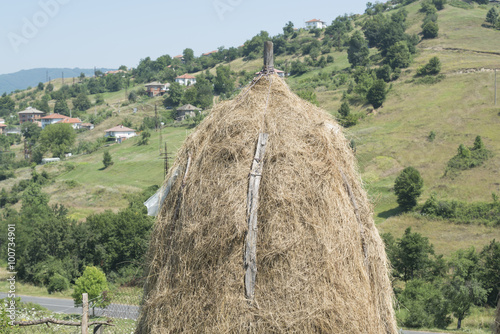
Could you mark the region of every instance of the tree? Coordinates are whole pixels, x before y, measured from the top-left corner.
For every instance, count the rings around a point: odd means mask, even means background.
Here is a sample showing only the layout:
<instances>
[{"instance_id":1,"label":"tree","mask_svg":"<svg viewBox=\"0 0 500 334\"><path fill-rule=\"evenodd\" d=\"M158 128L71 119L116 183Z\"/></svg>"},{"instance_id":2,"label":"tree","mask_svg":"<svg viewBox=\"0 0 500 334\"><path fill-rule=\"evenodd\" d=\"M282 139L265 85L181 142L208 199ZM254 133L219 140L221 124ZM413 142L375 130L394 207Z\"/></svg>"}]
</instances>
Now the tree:
<instances>
[{"instance_id":1,"label":"tree","mask_svg":"<svg viewBox=\"0 0 500 334\"><path fill-rule=\"evenodd\" d=\"M369 52L368 45L366 41L360 31L356 31L352 36L349 42L349 47L347 52L348 54L348 60L352 67L360 66L364 66L368 65L369 61Z\"/></svg>"},{"instance_id":2,"label":"tree","mask_svg":"<svg viewBox=\"0 0 500 334\"><path fill-rule=\"evenodd\" d=\"M163 103L166 108L173 107L177 107L179 104L182 98L183 93L183 89L182 87L179 83L175 82L171 84L171 85L168 92L164 97Z\"/></svg>"},{"instance_id":3,"label":"tree","mask_svg":"<svg viewBox=\"0 0 500 334\"><path fill-rule=\"evenodd\" d=\"M386 82L383 80L379 79L374 82L374 83L370 88L367 93L366 97L369 103L376 109L383 105L384 100L385 102L386 94Z\"/></svg>"},{"instance_id":4,"label":"tree","mask_svg":"<svg viewBox=\"0 0 500 334\"><path fill-rule=\"evenodd\" d=\"M207 79L205 75L202 74L197 76L197 80L194 86L196 89L196 105L204 109L208 108L212 104L213 100L213 87L209 80Z\"/></svg>"},{"instance_id":5,"label":"tree","mask_svg":"<svg viewBox=\"0 0 500 334\"><path fill-rule=\"evenodd\" d=\"M230 66L223 66L221 65L216 68L216 75L214 83L214 92L217 94L231 94L234 89L234 79L231 78L231 73Z\"/></svg>"},{"instance_id":6,"label":"tree","mask_svg":"<svg viewBox=\"0 0 500 334\"><path fill-rule=\"evenodd\" d=\"M345 118L349 116L350 112L350 108L348 102L346 102L346 101L342 103L340 109L338 111L341 116Z\"/></svg>"},{"instance_id":7,"label":"tree","mask_svg":"<svg viewBox=\"0 0 500 334\"><path fill-rule=\"evenodd\" d=\"M82 303L82 293L88 293L89 306L93 309L93 315L95 315L95 307L104 308L110 304L110 300L108 292L109 288L105 274L101 270L94 266L87 266L81 277L76 280L73 294L72 295L76 306L81 305Z\"/></svg>"},{"instance_id":8,"label":"tree","mask_svg":"<svg viewBox=\"0 0 500 334\"><path fill-rule=\"evenodd\" d=\"M194 59L194 51L192 49L188 48L185 48L183 52L183 57L184 61L186 64L190 64Z\"/></svg>"},{"instance_id":9,"label":"tree","mask_svg":"<svg viewBox=\"0 0 500 334\"><path fill-rule=\"evenodd\" d=\"M436 38L438 35L439 28L437 23L432 21L429 21L422 26L422 30L423 38L429 39L432 38Z\"/></svg>"},{"instance_id":10,"label":"tree","mask_svg":"<svg viewBox=\"0 0 500 334\"><path fill-rule=\"evenodd\" d=\"M485 246L479 255L479 262L478 269L479 267L478 279L485 289L489 290L487 301L490 306L494 307L499 294L500 284L500 243L495 240L492 240L489 245Z\"/></svg>"},{"instance_id":11,"label":"tree","mask_svg":"<svg viewBox=\"0 0 500 334\"><path fill-rule=\"evenodd\" d=\"M432 2L435 6L437 10L441 10L444 9L444 5L445 5L447 1L445 0L432 0Z\"/></svg>"},{"instance_id":12,"label":"tree","mask_svg":"<svg viewBox=\"0 0 500 334\"><path fill-rule=\"evenodd\" d=\"M149 141L150 136L151 138L151 133L149 131L145 130L141 132L140 141L139 139L138 145L147 145ZM105 167L107 167L106 165L105 163ZM104 164L104 159L103 162Z\"/></svg>"},{"instance_id":13,"label":"tree","mask_svg":"<svg viewBox=\"0 0 500 334\"><path fill-rule=\"evenodd\" d=\"M496 7L492 7L488 12L486 16L486 22L495 27L498 21L498 13Z\"/></svg>"},{"instance_id":14,"label":"tree","mask_svg":"<svg viewBox=\"0 0 500 334\"><path fill-rule=\"evenodd\" d=\"M394 190L396 194L397 198L397 202L402 209L406 211L416 206L417 202L417 198L421 195L423 186L423 180L418 170L412 167L407 167L399 174L395 181Z\"/></svg>"},{"instance_id":15,"label":"tree","mask_svg":"<svg viewBox=\"0 0 500 334\"><path fill-rule=\"evenodd\" d=\"M129 93L128 100L133 103L136 102L137 98L137 95L135 91L132 91Z\"/></svg>"},{"instance_id":16,"label":"tree","mask_svg":"<svg viewBox=\"0 0 500 334\"><path fill-rule=\"evenodd\" d=\"M46 87L45 86L45 91L48 93L52 92L54 88L53 84L52 83L48 83Z\"/></svg>"},{"instance_id":17,"label":"tree","mask_svg":"<svg viewBox=\"0 0 500 334\"><path fill-rule=\"evenodd\" d=\"M475 139L472 150L479 150L484 149L484 144L480 136L477 136Z\"/></svg>"},{"instance_id":18,"label":"tree","mask_svg":"<svg viewBox=\"0 0 500 334\"><path fill-rule=\"evenodd\" d=\"M430 243L427 237L425 237L418 233L412 233L410 227L405 230L403 237L396 242L394 258L392 263L397 274L402 277L404 281L407 281L416 278L424 278L432 263L430 256L434 254L433 246Z\"/></svg>"},{"instance_id":19,"label":"tree","mask_svg":"<svg viewBox=\"0 0 500 334\"><path fill-rule=\"evenodd\" d=\"M290 20L285 26L284 28L283 26L283 31L285 38L288 38L293 34L294 30L294 26L292 22Z\"/></svg>"},{"instance_id":20,"label":"tree","mask_svg":"<svg viewBox=\"0 0 500 334\"><path fill-rule=\"evenodd\" d=\"M385 81L386 82L390 82L391 80L392 69L391 68L388 64L384 64L384 65L378 68L376 72L376 74L377 78Z\"/></svg>"},{"instance_id":21,"label":"tree","mask_svg":"<svg viewBox=\"0 0 500 334\"><path fill-rule=\"evenodd\" d=\"M104 151L103 156L103 160L104 168L106 168L112 165L113 163L111 155L109 152L110 151Z\"/></svg>"},{"instance_id":22,"label":"tree","mask_svg":"<svg viewBox=\"0 0 500 334\"><path fill-rule=\"evenodd\" d=\"M75 99L73 99L73 105L76 110L80 111L84 111L88 109L92 106L90 101L86 94L82 92L83 93L79 93Z\"/></svg>"},{"instance_id":23,"label":"tree","mask_svg":"<svg viewBox=\"0 0 500 334\"><path fill-rule=\"evenodd\" d=\"M39 82L37 88L37 90L42 91L44 90L44 84L41 82Z\"/></svg>"},{"instance_id":24,"label":"tree","mask_svg":"<svg viewBox=\"0 0 500 334\"><path fill-rule=\"evenodd\" d=\"M31 143L35 143L38 139L42 130L36 123L30 122L24 122L21 126L21 132L23 136L27 141Z\"/></svg>"},{"instance_id":25,"label":"tree","mask_svg":"<svg viewBox=\"0 0 500 334\"><path fill-rule=\"evenodd\" d=\"M44 150L50 150L54 156L62 158L64 157L64 155L74 142L76 138L76 134L74 130L70 124L53 124L45 127L40 133L39 142L43 149Z\"/></svg>"},{"instance_id":26,"label":"tree","mask_svg":"<svg viewBox=\"0 0 500 334\"><path fill-rule=\"evenodd\" d=\"M59 99L61 100L57 100L54 107L54 113L57 113L62 115L69 116L70 115L70 111L66 101L65 99Z\"/></svg>"},{"instance_id":27,"label":"tree","mask_svg":"<svg viewBox=\"0 0 500 334\"><path fill-rule=\"evenodd\" d=\"M389 47L386 57L386 63L389 64L392 69L399 68L405 68L409 66L411 62L411 55L406 41L400 41Z\"/></svg>"}]
</instances>

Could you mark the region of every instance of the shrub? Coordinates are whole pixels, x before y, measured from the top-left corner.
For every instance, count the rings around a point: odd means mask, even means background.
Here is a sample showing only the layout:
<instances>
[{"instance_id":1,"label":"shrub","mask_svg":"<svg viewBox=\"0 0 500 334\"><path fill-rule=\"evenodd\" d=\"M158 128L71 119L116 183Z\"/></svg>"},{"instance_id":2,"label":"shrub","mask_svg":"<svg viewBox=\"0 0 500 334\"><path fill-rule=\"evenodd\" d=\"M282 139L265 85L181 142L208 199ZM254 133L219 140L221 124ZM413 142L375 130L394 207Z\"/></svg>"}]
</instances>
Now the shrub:
<instances>
[{"instance_id":1,"label":"shrub","mask_svg":"<svg viewBox=\"0 0 500 334\"><path fill-rule=\"evenodd\" d=\"M379 79L374 82L374 83L370 88L367 93L366 97L369 103L376 109L383 105L384 100L385 102L386 94L386 85L385 81Z\"/></svg>"},{"instance_id":2,"label":"shrub","mask_svg":"<svg viewBox=\"0 0 500 334\"><path fill-rule=\"evenodd\" d=\"M441 63L438 57L437 56L433 57L432 57L426 65L422 66L417 69L417 75L421 76L428 75L435 75L439 73L441 69Z\"/></svg>"},{"instance_id":3,"label":"shrub","mask_svg":"<svg viewBox=\"0 0 500 334\"><path fill-rule=\"evenodd\" d=\"M69 282L67 278L57 273L49 279L49 282L47 288L49 294L51 294L54 292L60 292L69 289Z\"/></svg>"},{"instance_id":4,"label":"shrub","mask_svg":"<svg viewBox=\"0 0 500 334\"><path fill-rule=\"evenodd\" d=\"M438 35L439 28L437 23L432 21L429 21L423 25L422 30L423 37L428 39L432 38L436 38Z\"/></svg>"}]
</instances>

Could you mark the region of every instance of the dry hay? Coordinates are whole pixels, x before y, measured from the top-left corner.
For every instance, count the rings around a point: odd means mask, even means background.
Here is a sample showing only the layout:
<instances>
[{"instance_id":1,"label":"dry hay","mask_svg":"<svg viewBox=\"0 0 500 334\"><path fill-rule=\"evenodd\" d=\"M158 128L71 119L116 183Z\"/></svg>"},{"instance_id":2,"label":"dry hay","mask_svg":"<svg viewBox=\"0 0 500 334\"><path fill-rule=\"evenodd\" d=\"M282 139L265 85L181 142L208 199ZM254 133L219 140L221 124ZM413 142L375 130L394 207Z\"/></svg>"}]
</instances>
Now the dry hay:
<instances>
[{"instance_id":1,"label":"dry hay","mask_svg":"<svg viewBox=\"0 0 500 334\"><path fill-rule=\"evenodd\" d=\"M180 168L181 172L165 201L152 234L149 253L148 273L137 333L396 333L391 286L388 276L388 264L383 244L373 222L371 208L357 171L355 159L347 141L336 123L324 111L298 98L278 76L271 74L254 81L255 85L232 101L220 103L185 142L172 169ZM260 189L260 204L258 213L257 272L254 307L245 299L243 257L247 227L246 208L249 173L258 136L261 131L268 133L269 137Z\"/></svg>"}]
</instances>

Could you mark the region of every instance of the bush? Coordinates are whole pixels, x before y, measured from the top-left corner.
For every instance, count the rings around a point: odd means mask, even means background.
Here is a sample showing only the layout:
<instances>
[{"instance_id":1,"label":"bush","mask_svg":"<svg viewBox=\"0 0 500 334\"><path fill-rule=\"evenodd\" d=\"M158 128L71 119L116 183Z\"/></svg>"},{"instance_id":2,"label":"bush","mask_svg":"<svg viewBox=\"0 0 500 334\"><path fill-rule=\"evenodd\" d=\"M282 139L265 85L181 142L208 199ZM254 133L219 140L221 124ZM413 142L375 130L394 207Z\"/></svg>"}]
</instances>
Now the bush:
<instances>
[{"instance_id":1,"label":"bush","mask_svg":"<svg viewBox=\"0 0 500 334\"><path fill-rule=\"evenodd\" d=\"M484 145L480 136L477 136L474 143L473 147L467 148L462 144L459 146L457 154L448 161L447 167L445 175L449 172L455 172L459 170L465 170L473 168L481 165L491 156L491 152L483 147Z\"/></svg>"},{"instance_id":2,"label":"bush","mask_svg":"<svg viewBox=\"0 0 500 334\"><path fill-rule=\"evenodd\" d=\"M426 65L422 66L417 69L417 74L418 76L431 75L435 75L439 73L441 69L441 63L438 57L437 56L433 57L432 57Z\"/></svg>"},{"instance_id":3,"label":"bush","mask_svg":"<svg viewBox=\"0 0 500 334\"><path fill-rule=\"evenodd\" d=\"M366 97L369 103L376 109L383 105L384 100L385 102L386 94L386 85L385 81L379 79L375 81L375 82L370 88L367 93Z\"/></svg>"},{"instance_id":4,"label":"bush","mask_svg":"<svg viewBox=\"0 0 500 334\"><path fill-rule=\"evenodd\" d=\"M429 21L423 25L422 29L423 38L428 38L426 39L435 38L439 35L438 34L439 28L437 23L432 21Z\"/></svg>"},{"instance_id":5,"label":"bush","mask_svg":"<svg viewBox=\"0 0 500 334\"><path fill-rule=\"evenodd\" d=\"M69 282L67 278L57 273L49 279L49 282L47 288L49 294L51 294L54 292L60 292L69 289Z\"/></svg>"}]
</instances>

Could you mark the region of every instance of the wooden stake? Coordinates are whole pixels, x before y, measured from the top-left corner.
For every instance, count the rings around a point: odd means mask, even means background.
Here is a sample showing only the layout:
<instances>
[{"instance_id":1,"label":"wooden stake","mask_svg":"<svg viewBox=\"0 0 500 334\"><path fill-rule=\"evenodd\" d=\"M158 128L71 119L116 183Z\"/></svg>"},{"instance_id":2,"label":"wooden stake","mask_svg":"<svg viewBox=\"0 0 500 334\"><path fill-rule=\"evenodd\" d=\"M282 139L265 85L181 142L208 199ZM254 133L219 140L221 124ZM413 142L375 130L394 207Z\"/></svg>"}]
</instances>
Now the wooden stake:
<instances>
[{"instance_id":1,"label":"wooden stake","mask_svg":"<svg viewBox=\"0 0 500 334\"><path fill-rule=\"evenodd\" d=\"M266 72L274 71L274 67L273 48L273 43L270 41L266 41L264 45L264 65L263 69L265 73Z\"/></svg>"},{"instance_id":2,"label":"wooden stake","mask_svg":"<svg viewBox=\"0 0 500 334\"><path fill-rule=\"evenodd\" d=\"M257 232L258 228L257 223L257 218L259 199L259 189L262 176L263 165L265 152L268 138L268 134L259 133L259 136L254 158L252 164L249 180L249 184L247 198L247 217L248 229L246 238L246 242L244 258L245 278L245 291L246 297L250 302L254 302L255 292L255 285L257 269L256 247L257 243Z\"/></svg>"},{"instance_id":3,"label":"wooden stake","mask_svg":"<svg viewBox=\"0 0 500 334\"><path fill-rule=\"evenodd\" d=\"M88 295L87 293L83 293L82 296L82 304L83 302L82 311L81 331L82 334L87 334L88 332L88 318L89 310L88 299Z\"/></svg>"}]
</instances>

